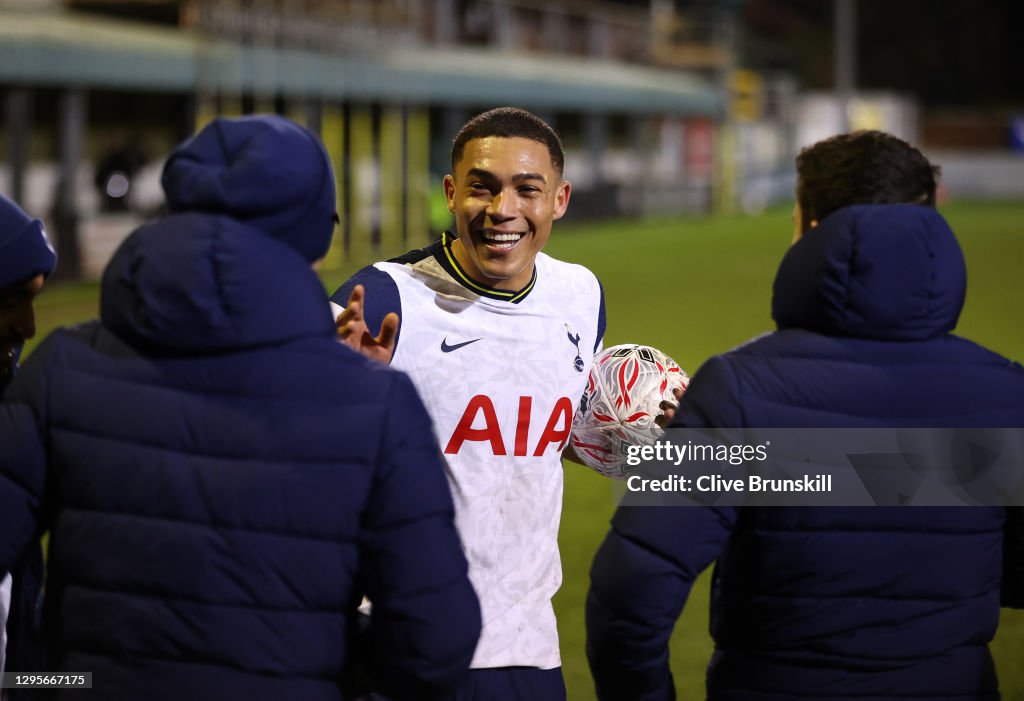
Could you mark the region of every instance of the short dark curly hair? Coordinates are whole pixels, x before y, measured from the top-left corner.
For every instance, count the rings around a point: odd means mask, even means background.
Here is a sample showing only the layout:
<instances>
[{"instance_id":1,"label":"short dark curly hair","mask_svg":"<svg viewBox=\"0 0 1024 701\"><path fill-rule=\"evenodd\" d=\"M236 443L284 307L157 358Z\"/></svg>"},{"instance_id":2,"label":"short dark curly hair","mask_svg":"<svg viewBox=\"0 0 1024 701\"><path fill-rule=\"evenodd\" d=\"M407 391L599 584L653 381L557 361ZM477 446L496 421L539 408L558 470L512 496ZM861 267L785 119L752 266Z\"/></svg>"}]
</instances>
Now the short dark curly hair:
<instances>
[{"instance_id":1,"label":"short dark curly hair","mask_svg":"<svg viewBox=\"0 0 1024 701\"><path fill-rule=\"evenodd\" d=\"M802 215L801 227L806 230L812 221L820 221L839 208L860 204L915 203L934 207L939 167L931 164L919 150L901 139L880 131L868 130L836 135L801 150L796 159L797 179L797 199Z\"/></svg>"},{"instance_id":2,"label":"short dark curly hair","mask_svg":"<svg viewBox=\"0 0 1024 701\"><path fill-rule=\"evenodd\" d=\"M547 147L554 168L561 178L564 166L564 150L560 139L554 130L544 121L532 113L522 109L513 107L499 107L484 112L470 119L460 130L454 139L451 152L453 172L463 154L466 144L473 139L489 137L524 138L539 142Z\"/></svg>"}]
</instances>

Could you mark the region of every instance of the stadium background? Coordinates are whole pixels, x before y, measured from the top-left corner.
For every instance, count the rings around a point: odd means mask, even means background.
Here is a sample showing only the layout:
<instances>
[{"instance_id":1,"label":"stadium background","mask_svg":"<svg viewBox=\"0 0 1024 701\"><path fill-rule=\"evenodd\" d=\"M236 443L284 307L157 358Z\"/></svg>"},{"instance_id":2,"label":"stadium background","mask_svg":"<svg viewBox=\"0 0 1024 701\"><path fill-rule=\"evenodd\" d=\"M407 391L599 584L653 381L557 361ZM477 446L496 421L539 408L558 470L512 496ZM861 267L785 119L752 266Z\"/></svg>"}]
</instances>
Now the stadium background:
<instances>
[{"instance_id":1,"label":"stadium background","mask_svg":"<svg viewBox=\"0 0 1024 701\"><path fill-rule=\"evenodd\" d=\"M214 115L276 110L319 129L335 160L344 223L322 277L329 291L364 263L425 243L446 221L438 181L447 166L447 141L465 116L500 103L535 108L556 125L568 145L567 173L576 187L569 220L557 225L547 252L591 267L605 285L609 320L606 343L643 342L662 348L692 373L709 357L770 329L770 282L791 235L792 157L798 147L846 127L881 127L918 143L945 171L942 210L960 237L970 267L967 306L957 331L1014 359L1024 359L1024 325L1018 323L1024 263L1024 164L1020 112L1024 112L1024 86L1011 78L1023 55L1009 37L1024 19L1020 5L1000 0L974 3L970 12L913 0L896 5L875 0L645 0L614 2L503 0L220 0L216 2L0 0L0 95L4 103L0 187L44 219L61 249L61 278L48 285L37 306L39 333L96 316L98 288L94 280L116 242L159 207L159 153ZM583 647L583 610L589 564L614 508L609 482L577 465L568 465L561 537L565 582L556 602L570 700L593 698ZM709 650L706 573L695 588L672 641L672 662L681 698L700 698ZM1024 701L1024 612L1004 610L994 649L1005 700ZM127 196L95 175L117 154L132 183ZM327 67L342 71L333 82L314 77ZM300 92L286 89L296 74L309 81ZM381 44L411 50L403 54L379 50Z\"/></svg>"}]
</instances>

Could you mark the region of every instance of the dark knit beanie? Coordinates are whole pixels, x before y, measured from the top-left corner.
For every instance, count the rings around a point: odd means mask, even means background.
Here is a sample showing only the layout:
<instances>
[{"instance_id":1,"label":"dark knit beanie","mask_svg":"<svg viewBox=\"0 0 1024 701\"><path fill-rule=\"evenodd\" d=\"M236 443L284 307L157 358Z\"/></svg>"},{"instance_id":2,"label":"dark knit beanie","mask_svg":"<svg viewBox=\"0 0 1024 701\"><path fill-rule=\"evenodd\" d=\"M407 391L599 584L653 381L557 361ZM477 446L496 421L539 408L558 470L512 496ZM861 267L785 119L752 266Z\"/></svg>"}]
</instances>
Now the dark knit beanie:
<instances>
[{"instance_id":1,"label":"dark knit beanie","mask_svg":"<svg viewBox=\"0 0 1024 701\"><path fill-rule=\"evenodd\" d=\"M14 202L0 194L0 289L29 279L40 274L47 276L53 271L56 263L56 255L47 238L41 221L30 217Z\"/></svg>"}]
</instances>

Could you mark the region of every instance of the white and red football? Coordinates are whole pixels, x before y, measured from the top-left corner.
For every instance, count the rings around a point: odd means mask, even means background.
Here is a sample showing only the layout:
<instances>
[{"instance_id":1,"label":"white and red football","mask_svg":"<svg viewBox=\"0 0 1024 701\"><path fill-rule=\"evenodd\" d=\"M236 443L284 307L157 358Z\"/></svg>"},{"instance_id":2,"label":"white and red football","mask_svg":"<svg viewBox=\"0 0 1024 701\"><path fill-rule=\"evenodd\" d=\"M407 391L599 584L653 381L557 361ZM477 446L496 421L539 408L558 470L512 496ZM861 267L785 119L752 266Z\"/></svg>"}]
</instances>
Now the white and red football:
<instances>
[{"instance_id":1,"label":"white and red football","mask_svg":"<svg viewBox=\"0 0 1024 701\"><path fill-rule=\"evenodd\" d=\"M663 412L660 407L662 401L676 402L675 389L685 390L690 378L673 359L658 349L646 345L624 344L605 349L594 358L587 385L574 418L570 441L577 455L587 466L608 477L623 479L627 476L627 451L629 446L653 444L664 431L654 421Z\"/></svg>"}]
</instances>

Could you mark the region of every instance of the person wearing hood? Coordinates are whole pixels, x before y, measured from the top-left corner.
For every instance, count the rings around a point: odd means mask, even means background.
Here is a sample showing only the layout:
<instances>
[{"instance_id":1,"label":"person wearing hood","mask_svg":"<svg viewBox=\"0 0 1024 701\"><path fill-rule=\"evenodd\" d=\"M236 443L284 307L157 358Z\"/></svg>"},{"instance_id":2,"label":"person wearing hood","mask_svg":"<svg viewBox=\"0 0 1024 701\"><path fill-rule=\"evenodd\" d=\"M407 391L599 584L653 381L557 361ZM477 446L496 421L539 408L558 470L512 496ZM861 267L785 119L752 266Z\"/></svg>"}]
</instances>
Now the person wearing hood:
<instances>
[{"instance_id":1,"label":"person wearing hood","mask_svg":"<svg viewBox=\"0 0 1024 701\"><path fill-rule=\"evenodd\" d=\"M13 378L24 343L35 335L35 320L33 303L56 264L56 256L40 220L31 218L14 202L0 193L0 396Z\"/></svg>"},{"instance_id":2,"label":"person wearing hood","mask_svg":"<svg viewBox=\"0 0 1024 701\"><path fill-rule=\"evenodd\" d=\"M50 534L43 631L49 671L70 674L92 672L92 696L105 699L269 699L336 700L348 698L359 601L367 594L376 603L364 641L372 671L393 699L444 697L465 676L479 633L479 609L454 524L453 506L428 416L408 377L362 357L340 343L324 290L312 267L327 251L334 226L335 193L328 155L312 133L280 117L217 119L170 154L161 177L170 215L134 231L117 250L103 276L99 320L53 333L38 347L11 386L0 419L0 574L46 529ZM89 698L89 691L68 688L67 698Z\"/></svg>"},{"instance_id":3,"label":"person wearing hood","mask_svg":"<svg viewBox=\"0 0 1024 701\"><path fill-rule=\"evenodd\" d=\"M588 657L600 700L650 701L675 698L667 642L696 576L717 560L711 591L711 633L716 646L706 676L707 698L714 701L795 699L922 699L994 700L1000 695L988 644L994 637L1000 605L1024 606L1021 563L1024 541L1018 509L999 507L665 507L620 507L593 564L586 613ZM957 239L934 207L937 171L917 149L888 134L871 131L839 135L809 147L799 154L795 242L783 259L774 282L772 311L778 330L709 360L694 376L671 425L684 428L869 428L1024 427L1024 367L953 334L966 295L966 267Z\"/></svg>"},{"instance_id":4,"label":"person wearing hood","mask_svg":"<svg viewBox=\"0 0 1024 701\"><path fill-rule=\"evenodd\" d=\"M31 218L14 202L0 193L0 399L16 372L24 343L36 335L34 301L56 264L56 256L40 220ZM35 546L28 549L21 560L11 567L12 574L0 575L0 674L7 665L7 653L12 652L11 660L18 668L25 671L36 666L32 661L21 657L16 649L7 650L7 626L24 631L23 635L17 636L22 642L35 628L37 592L42 581L43 562L40 548Z\"/></svg>"}]
</instances>

